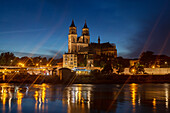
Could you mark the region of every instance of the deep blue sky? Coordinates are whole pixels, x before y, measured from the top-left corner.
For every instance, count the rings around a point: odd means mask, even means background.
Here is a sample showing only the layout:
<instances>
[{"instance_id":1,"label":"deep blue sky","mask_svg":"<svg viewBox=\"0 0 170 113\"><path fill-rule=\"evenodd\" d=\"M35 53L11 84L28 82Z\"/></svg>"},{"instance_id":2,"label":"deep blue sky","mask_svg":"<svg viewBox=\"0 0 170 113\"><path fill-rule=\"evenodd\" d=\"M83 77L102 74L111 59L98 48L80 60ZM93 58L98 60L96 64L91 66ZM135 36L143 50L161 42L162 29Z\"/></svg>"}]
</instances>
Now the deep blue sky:
<instances>
[{"instance_id":1,"label":"deep blue sky","mask_svg":"<svg viewBox=\"0 0 170 113\"><path fill-rule=\"evenodd\" d=\"M168 40L170 37L170 0L84 0L86 1L78 0L0 0L0 52L12 52L19 57L32 54L46 56L52 56L56 53L67 52L68 30L73 18L77 27L78 35L79 37L81 34L81 30L86 19L87 23L90 30L91 42L96 42L99 35L101 38L101 42L106 42L115 43L117 47L118 52L118 56L122 56L126 58L134 58L139 56L142 51L150 50L158 54L165 54L170 56L170 40Z\"/></svg>"}]
</instances>

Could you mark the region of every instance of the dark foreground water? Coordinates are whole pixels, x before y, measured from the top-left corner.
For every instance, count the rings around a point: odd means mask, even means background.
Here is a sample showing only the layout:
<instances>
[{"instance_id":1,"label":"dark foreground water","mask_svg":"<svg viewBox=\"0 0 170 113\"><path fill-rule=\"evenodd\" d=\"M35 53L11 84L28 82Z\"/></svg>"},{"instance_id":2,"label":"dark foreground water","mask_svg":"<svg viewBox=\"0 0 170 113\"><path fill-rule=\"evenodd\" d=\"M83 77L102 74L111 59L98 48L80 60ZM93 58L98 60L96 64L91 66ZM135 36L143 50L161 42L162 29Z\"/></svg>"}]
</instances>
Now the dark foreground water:
<instances>
[{"instance_id":1,"label":"dark foreground water","mask_svg":"<svg viewBox=\"0 0 170 113\"><path fill-rule=\"evenodd\" d=\"M0 112L5 113L37 113L42 112L47 113L45 112L52 113L105 113L109 112L118 113L170 113L169 102L170 94L169 92L170 88L170 84L134 84L118 85L120 84L106 85L78 84L67 87L63 85L52 85L42 84L40 85L36 84L32 85L6 84L2 83L0 86Z\"/></svg>"}]
</instances>

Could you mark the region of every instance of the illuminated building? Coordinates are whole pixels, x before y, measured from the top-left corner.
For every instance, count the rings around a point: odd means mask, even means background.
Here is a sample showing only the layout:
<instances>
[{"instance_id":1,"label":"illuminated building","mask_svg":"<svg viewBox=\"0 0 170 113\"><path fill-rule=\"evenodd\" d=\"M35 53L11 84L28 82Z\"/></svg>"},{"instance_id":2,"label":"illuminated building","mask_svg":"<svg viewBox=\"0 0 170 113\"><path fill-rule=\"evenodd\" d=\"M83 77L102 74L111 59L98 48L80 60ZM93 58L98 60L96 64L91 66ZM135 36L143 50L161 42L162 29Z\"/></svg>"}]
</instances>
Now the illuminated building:
<instances>
[{"instance_id":1,"label":"illuminated building","mask_svg":"<svg viewBox=\"0 0 170 113\"><path fill-rule=\"evenodd\" d=\"M101 60L105 61L105 60L109 61L113 61L117 56L117 52L116 45L114 44L108 43L110 42L104 43L100 43L100 38L98 38L98 43L90 43L90 39L89 28L87 27L86 20L84 26L82 29L82 34L79 38L77 35L77 29L75 25L73 19L72 22L69 28L68 41L68 53L65 53L63 56L63 67L72 68L79 66L86 67L92 67L94 66L94 62Z\"/></svg>"},{"instance_id":2,"label":"illuminated building","mask_svg":"<svg viewBox=\"0 0 170 113\"><path fill-rule=\"evenodd\" d=\"M77 31L73 20L72 19L72 23L70 27L69 28L68 43L68 53L77 53L81 48L86 47L87 47L90 41L89 29L88 28L86 22L85 23L83 28L82 29L82 36L78 37L77 36Z\"/></svg>"},{"instance_id":3,"label":"illuminated building","mask_svg":"<svg viewBox=\"0 0 170 113\"><path fill-rule=\"evenodd\" d=\"M63 67L71 68L76 67L77 67L77 55L72 53L67 53L63 55Z\"/></svg>"}]
</instances>

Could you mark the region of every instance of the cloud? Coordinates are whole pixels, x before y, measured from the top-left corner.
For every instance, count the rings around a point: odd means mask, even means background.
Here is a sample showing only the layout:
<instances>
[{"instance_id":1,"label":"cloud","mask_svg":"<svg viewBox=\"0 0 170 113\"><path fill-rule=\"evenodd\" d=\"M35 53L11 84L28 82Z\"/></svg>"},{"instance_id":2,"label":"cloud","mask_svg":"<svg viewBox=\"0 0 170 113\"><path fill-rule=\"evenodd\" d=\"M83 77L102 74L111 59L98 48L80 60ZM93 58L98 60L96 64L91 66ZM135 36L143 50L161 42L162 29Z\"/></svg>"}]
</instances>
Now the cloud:
<instances>
[{"instance_id":1,"label":"cloud","mask_svg":"<svg viewBox=\"0 0 170 113\"><path fill-rule=\"evenodd\" d=\"M0 36L2 34L6 34L17 33L21 33L30 32L43 31L47 29L42 29L44 28L40 29L34 29L22 30L8 31L0 32Z\"/></svg>"},{"instance_id":2,"label":"cloud","mask_svg":"<svg viewBox=\"0 0 170 113\"><path fill-rule=\"evenodd\" d=\"M52 50L47 50L47 51L52 57L57 58L61 58L64 53L64 51Z\"/></svg>"},{"instance_id":3,"label":"cloud","mask_svg":"<svg viewBox=\"0 0 170 113\"><path fill-rule=\"evenodd\" d=\"M169 40L170 36L170 16L169 11L170 13L170 9L168 6L165 11L164 9L163 12L156 17L152 16L146 20L145 21L141 21L141 25L142 25L140 29L135 35L131 36L130 41L129 39L130 44L125 47L130 50L130 53L126 54L126 56L130 58L131 57L139 57L142 52L147 51L152 51L156 54L164 54L170 56L170 38Z\"/></svg>"},{"instance_id":4,"label":"cloud","mask_svg":"<svg viewBox=\"0 0 170 113\"><path fill-rule=\"evenodd\" d=\"M24 52L11 52L14 53L15 56L20 57L25 57L23 56L32 57L40 57L38 56L49 58L53 57L53 55L43 54L36 54ZM56 58L61 58L62 56L62 54L58 55L54 58L58 59ZM0 53L8 52L9 51L0 50Z\"/></svg>"}]
</instances>

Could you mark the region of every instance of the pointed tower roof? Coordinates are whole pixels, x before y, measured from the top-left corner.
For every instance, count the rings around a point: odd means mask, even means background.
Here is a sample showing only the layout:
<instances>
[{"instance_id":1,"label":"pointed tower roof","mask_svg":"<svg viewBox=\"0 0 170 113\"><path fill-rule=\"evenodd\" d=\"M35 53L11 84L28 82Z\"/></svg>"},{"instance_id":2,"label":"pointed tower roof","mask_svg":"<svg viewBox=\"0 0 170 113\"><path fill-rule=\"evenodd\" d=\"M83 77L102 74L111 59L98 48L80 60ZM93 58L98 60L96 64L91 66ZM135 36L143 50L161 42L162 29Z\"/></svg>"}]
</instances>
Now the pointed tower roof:
<instances>
[{"instance_id":1,"label":"pointed tower roof","mask_svg":"<svg viewBox=\"0 0 170 113\"><path fill-rule=\"evenodd\" d=\"M84 28L88 28L86 23L86 19L85 22L83 29Z\"/></svg>"},{"instance_id":2,"label":"pointed tower roof","mask_svg":"<svg viewBox=\"0 0 170 113\"><path fill-rule=\"evenodd\" d=\"M72 19L72 22L70 26L71 27L75 27L74 21Z\"/></svg>"}]
</instances>

